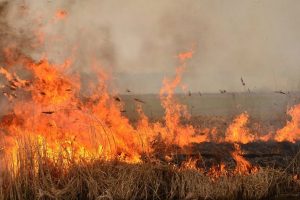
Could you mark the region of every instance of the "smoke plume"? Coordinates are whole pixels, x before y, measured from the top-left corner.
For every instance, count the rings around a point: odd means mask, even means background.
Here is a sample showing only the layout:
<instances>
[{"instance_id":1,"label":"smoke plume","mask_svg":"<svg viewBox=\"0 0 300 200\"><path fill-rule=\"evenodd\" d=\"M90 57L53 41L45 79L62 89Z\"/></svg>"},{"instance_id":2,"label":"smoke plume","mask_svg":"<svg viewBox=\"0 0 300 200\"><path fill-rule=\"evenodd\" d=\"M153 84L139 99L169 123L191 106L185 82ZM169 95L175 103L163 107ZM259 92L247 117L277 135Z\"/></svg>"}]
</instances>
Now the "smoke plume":
<instances>
[{"instance_id":1,"label":"smoke plume","mask_svg":"<svg viewBox=\"0 0 300 200\"><path fill-rule=\"evenodd\" d=\"M298 54L300 46L299 10L300 2L291 0L282 1L278 0L247 1L231 0L225 2L220 0L185 1L184 0L146 1L131 0L127 1L94 0L82 1L77 0L59 1L13 0L15 1L1 1L0 10L0 27L1 39L0 44L2 48L13 45L18 47L19 51L33 58L38 59L46 54L52 61L58 63L69 57L74 57L74 70L82 73L83 77L90 78L90 66L96 62L111 72L116 87L123 93L127 87L137 93L158 93L162 78L166 75L173 74L176 66L176 55L180 52L194 48L195 54L184 76L184 81L192 91L217 92L221 89L229 91L245 91L240 82L242 76L248 88L258 91L275 90L298 90L300 86L299 77L300 73L299 66L300 58ZM64 15L62 20L56 16L60 13ZM37 36L44 41L37 41ZM38 44L44 42L42 46Z\"/></svg>"}]
</instances>

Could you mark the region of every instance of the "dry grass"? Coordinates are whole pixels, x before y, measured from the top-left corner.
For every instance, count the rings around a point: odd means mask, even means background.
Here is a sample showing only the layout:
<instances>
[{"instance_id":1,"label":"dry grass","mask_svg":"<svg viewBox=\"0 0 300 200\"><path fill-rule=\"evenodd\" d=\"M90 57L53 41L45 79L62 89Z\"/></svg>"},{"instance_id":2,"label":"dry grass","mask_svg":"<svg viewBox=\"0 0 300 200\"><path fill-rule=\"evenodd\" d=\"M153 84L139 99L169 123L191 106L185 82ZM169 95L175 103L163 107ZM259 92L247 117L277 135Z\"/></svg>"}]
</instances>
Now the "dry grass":
<instances>
[{"instance_id":1,"label":"dry grass","mask_svg":"<svg viewBox=\"0 0 300 200\"><path fill-rule=\"evenodd\" d=\"M63 199L67 200L78 199L185 199L269 199L278 198L282 196L291 198L293 193L300 192L300 184L290 176L287 172L268 168L260 169L257 173L249 175L236 175L224 176L214 179L204 174L197 170L180 168L164 164L143 163L141 164L129 164L118 161L109 161L93 160L87 161L83 159L75 162L71 158L66 162L65 158L60 157L50 160L49 157L40 146L35 144L23 143L18 154L18 160L16 169L3 170L2 173L0 192L0 199Z\"/></svg>"}]
</instances>

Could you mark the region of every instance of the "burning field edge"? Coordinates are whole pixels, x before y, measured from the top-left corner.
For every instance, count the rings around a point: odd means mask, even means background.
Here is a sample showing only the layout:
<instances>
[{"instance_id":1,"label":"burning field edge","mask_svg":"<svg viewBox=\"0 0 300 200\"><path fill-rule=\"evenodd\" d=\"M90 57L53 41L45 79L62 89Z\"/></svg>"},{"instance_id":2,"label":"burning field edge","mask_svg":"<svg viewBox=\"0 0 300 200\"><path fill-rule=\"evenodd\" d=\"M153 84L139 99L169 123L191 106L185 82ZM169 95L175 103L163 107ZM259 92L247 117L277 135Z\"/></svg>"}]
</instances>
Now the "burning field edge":
<instances>
[{"instance_id":1,"label":"burning field edge","mask_svg":"<svg viewBox=\"0 0 300 200\"><path fill-rule=\"evenodd\" d=\"M142 163L131 164L116 160L109 161L100 159L92 159L88 161L84 158L75 161L71 156L66 158L64 152L64 148L61 148L60 156L54 158L45 151L45 146L34 140L24 139L19 141L19 149L15 165L7 165L8 171L3 171L1 178L1 187L0 198L3 199L287 199L298 199L300 190L300 180L294 174L300 171L300 154L298 153L290 160L289 165L282 169L271 167L258 167L255 171L251 171L240 173L236 171L238 166L228 169L221 165L216 165L207 169L201 168L194 168L191 164L193 160L179 164L178 163L164 162L157 159L147 159Z\"/></svg>"},{"instance_id":2,"label":"burning field edge","mask_svg":"<svg viewBox=\"0 0 300 200\"><path fill-rule=\"evenodd\" d=\"M76 69L76 56L89 56L75 51L60 64L48 58L47 53L38 56L37 52L42 51L47 37L45 29L54 26L68 18L68 12L60 10L46 23L39 22L37 27L28 27L28 38L23 38L24 32L20 30L17 35L2 34L6 37L0 57L1 101L5 106L0 119L0 200L47 199L219 199L299 199L300 189L300 104L291 106L287 112L289 118L280 125L264 128L260 122L252 123L252 119L246 111L242 111L229 122L210 125L204 121L194 121L186 106L178 101L175 94L179 88L189 96L193 95L182 82L183 74L196 51L194 48L178 53L174 77L165 77L158 95L165 114L161 120L153 121L143 111L145 100L133 97L134 108L138 114L138 120L133 123L126 117L122 97L109 85L113 78L96 59L90 58L92 66L85 66L91 75L85 80ZM3 17L0 22L6 31L14 31L5 22L7 2L0 4L0 13ZM19 12L18 17L25 17L25 12ZM222 96L228 91L221 90ZM243 86L246 83L241 79Z\"/></svg>"},{"instance_id":3,"label":"burning field edge","mask_svg":"<svg viewBox=\"0 0 300 200\"><path fill-rule=\"evenodd\" d=\"M14 49L6 49L7 68L0 68L0 73L6 80L2 87L3 93L11 107L8 113L2 116L0 123L2 164L1 168L0 199L7 199L266 199L282 197L299 197L291 194L300 193L299 145L300 104L290 108L287 114L291 117L284 126L274 131L264 132L258 124L251 124L251 118L247 112L243 112L237 116L225 127L216 126L198 127L203 122L191 123L193 120L186 107L175 99L175 89L181 85L182 74L187 66L187 60L192 58L193 50L178 54L178 65L174 78L165 78L160 93L160 100L165 113L162 121L151 121L144 113L142 109L143 100L135 99L139 120L134 124L122 113L123 103L118 94L112 94L108 88L109 75L100 67L95 69L96 81L90 83L87 95L80 87L80 76L66 73L72 64L72 60L67 60L61 65L53 64L46 57L38 62L27 56L21 54L15 55ZM13 69L17 66L30 73L30 77L21 78Z\"/></svg>"}]
</instances>

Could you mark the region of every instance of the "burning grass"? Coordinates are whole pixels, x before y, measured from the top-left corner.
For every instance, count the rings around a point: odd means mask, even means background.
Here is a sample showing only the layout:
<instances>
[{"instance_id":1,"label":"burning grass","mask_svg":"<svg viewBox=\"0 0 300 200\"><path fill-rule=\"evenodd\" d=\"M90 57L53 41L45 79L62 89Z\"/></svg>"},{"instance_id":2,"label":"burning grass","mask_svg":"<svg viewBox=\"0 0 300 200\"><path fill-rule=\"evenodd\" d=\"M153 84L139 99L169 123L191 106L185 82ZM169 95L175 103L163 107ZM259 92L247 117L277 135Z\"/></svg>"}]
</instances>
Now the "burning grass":
<instances>
[{"instance_id":1,"label":"burning grass","mask_svg":"<svg viewBox=\"0 0 300 200\"><path fill-rule=\"evenodd\" d=\"M287 172L287 170L281 170L268 167L258 169L253 173L242 174L236 173L232 170L223 171L216 168L217 171L213 172L185 166L178 166L152 160L134 164L125 163L117 160L105 161L101 159L92 159L88 161L86 158L74 160L70 157L66 159L63 147L58 157L54 158L45 151L45 147L37 141L31 140L23 140L19 142L18 154L15 165L7 165L2 172L0 190L0 199L266 199L283 197L296 198L293 194L300 191L300 183L298 179ZM292 163L300 162L296 156ZM297 169L291 163L290 167Z\"/></svg>"},{"instance_id":2,"label":"burning grass","mask_svg":"<svg viewBox=\"0 0 300 200\"><path fill-rule=\"evenodd\" d=\"M124 115L122 99L110 91L108 83L110 77L98 66L92 66L96 79L88 83L87 94L82 87L79 74L68 72L74 61L68 59L61 65L51 63L46 57L38 61L21 54L16 56L14 49L6 49L7 60L4 66L0 68L0 74L3 79L1 90L9 107L0 120L1 145L3 158L0 199L259 199L275 197L287 193L299 192L298 176L300 172L269 167L262 168L253 164L246 159L241 145L246 145L255 142L286 141L294 143L299 140L300 105L290 108L291 119L283 128L271 133L261 133L250 127L250 117L246 111L237 116L232 123L223 128L211 127L203 127L199 129L191 122L191 116L186 106L178 102L174 96L177 87L182 87L182 75L186 67L186 60L192 58L193 50L180 54L174 78L165 78L160 93L161 104L165 111L165 117L160 121L151 121L144 113L141 105L146 103L134 97L139 118L135 125ZM180 159L180 155L198 154L196 150L188 150L192 145L205 143L220 144L226 143L229 150L226 154L222 148L218 150L221 154L217 155L216 162L207 167L203 167L205 155ZM233 166L223 162L224 158L231 159ZM29 75L22 77L18 75L25 72ZM212 156L212 149L206 156Z\"/></svg>"},{"instance_id":3,"label":"burning grass","mask_svg":"<svg viewBox=\"0 0 300 200\"><path fill-rule=\"evenodd\" d=\"M184 60L191 57L192 53L180 58L180 64L173 79L165 79L159 95L166 115L162 121L152 122L143 112L140 103L145 103L136 100L139 119L134 125L122 113L122 102L109 92L107 83L108 75L101 70L97 70L98 82L90 85L90 95L84 95L81 90L78 76L65 74L65 70L71 66L69 59L62 65L54 65L46 59L37 62L27 57L22 57L13 61L31 73L29 80L24 80L10 69L0 68L0 72L6 80L2 88L11 106L10 112L3 116L0 121L3 160L0 199L266 199L300 191L298 180L299 171L268 167L262 168L249 162L245 157L241 146L255 142L284 141L295 142L299 140L299 115L300 105L291 108L289 113L292 119L285 127L273 133L261 134L249 126L250 117L246 112L239 115L228 126L224 128L208 127L200 130L190 122L191 118L186 106L179 103L174 97L175 90L180 84L186 64ZM186 157L181 160L180 155L198 154L198 151L187 148L197 144L208 143L217 144L227 143L227 154L222 148L218 150L221 154L216 156L216 161L209 166L203 167L205 155ZM235 165L223 162L225 156ZM212 149L206 156L214 156ZM300 167L292 165L296 170Z\"/></svg>"},{"instance_id":4,"label":"burning grass","mask_svg":"<svg viewBox=\"0 0 300 200\"><path fill-rule=\"evenodd\" d=\"M255 142L280 141L296 142L299 138L299 105L292 108L289 113L292 119L285 127L274 133L260 134L249 126L249 116L246 112L239 115L220 133L217 128L208 127L201 130L189 122L191 119L186 107L174 99L175 88L180 84L182 73L185 67L185 62L178 67L174 79L165 79L160 95L165 114L163 121L151 122L137 103L137 108L140 118L134 125L122 113L121 99L117 100L109 93L106 82L108 77L102 70L98 71L99 83L91 86L91 96L83 96L77 83L78 77L65 74L64 69L70 67L70 62L57 66L45 60L37 62L25 57L17 62L33 74L29 82L3 68L0 72L8 81L3 88L10 91L6 96L12 106L11 112L2 117L0 123L3 145L3 158L0 199L268 199L300 191L297 157L287 168L262 167L253 164L246 159L242 146ZM189 147L210 142L215 145L221 145L215 162L205 166L205 156L211 157L216 152L212 150L206 155ZM222 156L231 159L229 163L223 162ZM188 156L199 153L198 157ZM223 142L226 147L222 147Z\"/></svg>"},{"instance_id":5,"label":"burning grass","mask_svg":"<svg viewBox=\"0 0 300 200\"><path fill-rule=\"evenodd\" d=\"M0 125L0 151L1 158L0 199L14 199L18 200L29 199L124 199L268 199L300 192L299 177L300 173L299 154L284 167L254 164L246 157L264 156L268 154L251 154L244 152L244 146L257 142L267 146L268 142L286 142L295 143L300 140L300 104L292 107L288 113L292 117L285 126L271 132L260 132L261 129L251 127L251 118L245 110L229 123L220 127L203 127L201 123L194 125L186 105L181 104L175 97L178 87L187 92L187 88L181 81L188 62L196 51L192 49L178 54L178 61L174 78L164 78L159 97L165 113L164 118L153 122L144 114L141 104L147 104L144 100L134 97L133 98L139 117L135 124L130 123L130 119L124 115L124 105L121 96L113 92L109 84L111 78L100 65L85 66L94 77L89 80L82 80L80 73L72 70L76 68L76 52L61 64L56 63L47 57L47 51L40 59L35 53L31 56L24 53L18 43L13 42L9 45L4 45L0 69L0 78L1 104L5 105L5 111L1 112ZM32 49L42 47L47 38L42 22L37 30L33 30L33 40L27 48ZM60 8L49 22L53 25L66 21L71 14ZM214 148L202 153L200 145ZM90 56L88 52L84 52L79 56ZM269 153L271 155L280 155L277 151ZM243 77L240 82L245 86ZM188 97L193 94L188 90ZM222 89L221 94L228 92Z\"/></svg>"}]
</instances>

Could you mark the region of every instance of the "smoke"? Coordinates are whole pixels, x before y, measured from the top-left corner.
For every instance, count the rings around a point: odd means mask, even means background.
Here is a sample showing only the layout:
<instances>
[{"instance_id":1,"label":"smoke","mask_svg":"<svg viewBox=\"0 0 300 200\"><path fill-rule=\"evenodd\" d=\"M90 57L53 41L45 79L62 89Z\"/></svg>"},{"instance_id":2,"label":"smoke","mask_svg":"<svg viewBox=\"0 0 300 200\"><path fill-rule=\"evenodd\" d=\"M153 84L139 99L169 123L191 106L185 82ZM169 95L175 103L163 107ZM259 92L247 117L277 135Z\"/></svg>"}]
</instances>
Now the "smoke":
<instances>
[{"instance_id":1,"label":"smoke","mask_svg":"<svg viewBox=\"0 0 300 200\"><path fill-rule=\"evenodd\" d=\"M177 64L176 55L180 52L194 48L195 56L188 64L188 68L184 77L184 81L192 91L217 92L222 89L229 91L245 91L240 81L241 75L245 81L246 87L252 90L298 90L300 86L299 76L300 72L300 57L297 55L300 49L300 41L299 12L300 2L291 0L282 1L278 0L253 0L249 1L231 0L227 1L217 0L186 1L182 0L150 1L131 0L127 1L93 0L81 1L77 0L57 1L18 0L13 1L2 1L0 8L1 17L0 24L1 39L0 43L3 48L11 41L21 48L22 52L35 58L41 57L46 53L52 62L60 62L69 57L75 57L74 70L81 72L85 77L90 78L90 67L95 61L111 72L116 87L123 93L127 87L137 93L157 93L161 85L161 81L165 75L173 75ZM43 46L31 45L36 42L34 38L39 34L45 37L45 42ZM60 20L55 19L55 14L61 10L67 13L65 18Z\"/></svg>"},{"instance_id":2,"label":"smoke","mask_svg":"<svg viewBox=\"0 0 300 200\"><path fill-rule=\"evenodd\" d=\"M21 23L16 20L16 19L22 15L22 13L18 13L18 15L15 15L13 5L14 5L16 1L12 0L13 1L0 1L0 44L1 48L0 55L0 61L1 65L5 65L6 58L5 53L8 48L10 48L14 47L15 51L13 56L17 56L21 51L30 51L28 50L31 49L30 41L31 43L32 39L29 35L25 34L30 30L25 27L20 26ZM10 23L14 23L13 25Z\"/></svg>"}]
</instances>

